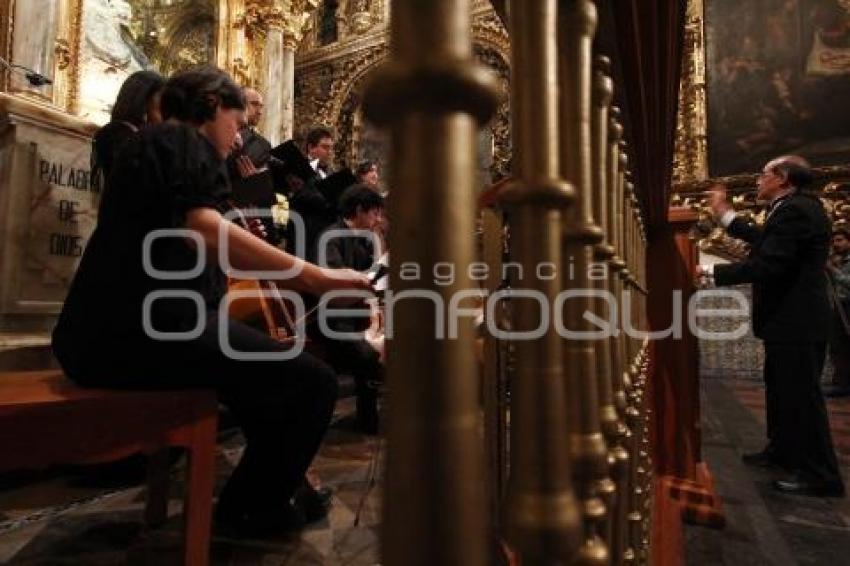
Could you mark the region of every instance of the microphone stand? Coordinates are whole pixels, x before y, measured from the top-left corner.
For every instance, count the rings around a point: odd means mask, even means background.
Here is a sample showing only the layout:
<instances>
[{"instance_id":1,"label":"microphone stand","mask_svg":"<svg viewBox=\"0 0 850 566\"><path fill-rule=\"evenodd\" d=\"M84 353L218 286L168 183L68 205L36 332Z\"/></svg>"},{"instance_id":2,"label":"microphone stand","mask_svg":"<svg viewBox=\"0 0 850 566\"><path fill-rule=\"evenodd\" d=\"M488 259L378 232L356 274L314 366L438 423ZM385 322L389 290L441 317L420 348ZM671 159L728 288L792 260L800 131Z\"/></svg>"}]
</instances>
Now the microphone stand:
<instances>
[{"instance_id":1,"label":"microphone stand","mask_svg":"<svg viewBox=\"0 0 850 566\"><path fill-rule=\"evenodd\" d=\"M0 63L11 73L17 74L26 78L30 85L36 87L43 86L54 83L51 79L27 67L20 65L10 63L0 56Z\"/></svg>"}]
</instances>

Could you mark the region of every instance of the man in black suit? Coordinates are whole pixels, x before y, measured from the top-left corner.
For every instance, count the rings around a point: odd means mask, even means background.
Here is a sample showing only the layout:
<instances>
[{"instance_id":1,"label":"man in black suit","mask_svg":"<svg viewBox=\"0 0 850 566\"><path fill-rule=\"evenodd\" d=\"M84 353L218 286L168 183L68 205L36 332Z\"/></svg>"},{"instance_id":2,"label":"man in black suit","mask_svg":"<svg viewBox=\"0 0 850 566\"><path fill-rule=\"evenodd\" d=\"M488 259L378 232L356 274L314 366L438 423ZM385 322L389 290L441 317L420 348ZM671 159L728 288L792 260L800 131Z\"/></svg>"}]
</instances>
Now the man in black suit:
<instances>
[{"instance_id":1,"label":"man in black suit","mask_svg":"<svg viewBox=\"0 0 850 566\"><path fill-rule=\"evenodd\" d=\"M271 153L271 143L256 130L262 117L264 109L264 101L262 96L256 89L245 87L243 91L246 103L245 116L245 124L239 131L239 137L238 148L232 152L227 161L229 176L233 193L238 196L242 194L251 192L250 183L257 183L260 175L266 176L271 190L272 177L268 170ZM269 215L258 219L262 226L262 237L275 246L280 244L281 238L277 228ZM252 202L251 205L264 208L271 206L272 202Z\"/></svg>"},{"instance_id":2,"label":"man in black suit","mask_svg":"<svg viewBox=\"0 0 850 566\"><path fill-rule=\"evenodd\" d=\"M330 166L334 144L331 130L320 126L312 129L306 135L305 156L316 177L298 184L290 198L290 210L299 215L304 224L304 258L311 262L317 262L317 241L322 232L335 222L337 215L337 201L321 192L316 184L331 175ZM288 244L290 253L298 255L294 233Z\"/></svg>"},{"instance_id":3,"label":"man in black suit","mask_svg":"<svg viewBox=\"0 0 850 566\"><path fill-rule=\"evenodd\" d=\"M825 403L820 388L820 378L824 364L830 314L824 267L829 253L830 223L818 198L804 191L812 179L808 163L798 156L783 156L768 162L758 180L758 199L769 202L764 227L758 228L736 217L721 186L712 191L711 207L729 234L750 244L751 250L746 260L732 264L698 267L698 275L711 278L720 286L750 283L753 289L753 327L755 335L764 341L767 426L768 445L762 452L744 455L745 463L766 467L776 465L795 471L793 477L773 482L778 491L815 495L842 496L844 489L831 439Z\"/></svg>"},{"instance_id":4,"label":"man in black suit","mask_svg":"<svg viewBox=\"0 0 850 566\"><path fill-rule=\"evenodd\" d=\"M271 145L269 141L258 133L256 129L262 117L264 109L264 101L262 95L253 88L244 88L244 94L246 103L245 118L246 125L239 131L242 141L241 151L237 152L240 157L248 158L256 168L260 169L267 166L270 158Z\"/></svg>"}]
</instances>

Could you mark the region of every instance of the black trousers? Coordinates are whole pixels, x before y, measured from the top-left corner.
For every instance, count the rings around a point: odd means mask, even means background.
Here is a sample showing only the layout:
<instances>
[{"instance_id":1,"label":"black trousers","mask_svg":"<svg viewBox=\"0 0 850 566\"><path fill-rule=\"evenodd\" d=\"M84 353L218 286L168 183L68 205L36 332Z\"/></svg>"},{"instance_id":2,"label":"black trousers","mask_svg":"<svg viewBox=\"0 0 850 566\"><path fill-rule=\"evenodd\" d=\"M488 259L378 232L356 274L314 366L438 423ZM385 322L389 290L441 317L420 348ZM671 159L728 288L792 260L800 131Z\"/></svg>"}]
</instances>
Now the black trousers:
<instances>
[{"instance_id":1,"label":"black trousers","mask_svg":"<svg viewBox=\"0 0 850 566\"><path fill-rule=\"evenodd\" d=\"M843 389L850 389L850 339L841 316L837 309L833 309L830 328L830 339L829 343L830 357L834 369L833 384L837 387ZM845 308L849 315L850 309Z\"/></svg>"},{"instance_id":2,"label":"black trousers","mask_svg":"<svg viewBox=\"0 0 850 566\"><path fill-rule=\"evenodd\" d=\"M840 482L841 476L832 443L827 412L820 387L820 380L825 360L826 346L824 342L805 343L765 342L765 356L764 377L766 389L766 411L769 446L779 459L808 478L819 481Z\"/></svg>"},{"instance_id":3,"label":"black trousers","mask_svg":"<svg viewBox=\"0 0 850 566\"><path fill-rule=\"evenodd\" d=\"M331 418L337 395L337 377L329 366L306 352L288 361L249 361L234 359L225 354L219 344L219 321L215 313L209 313L207 323L200 337L191 341L171 342L105 339L95 343L53 344L57 357L70 378L84 386L123 389L161 390L166 389L215 388L219 394L219 400L231 410L246 439L245 453L221 493L219 504L249 512L273 514L289 501L294 491L304 480L304 475L319 447ZM232 347L241 352L282 352L284 347L263 333L229 318L224 324Z\"/></svg>"},{"instance_id":4,"label":"black trousers","mask_svg":"<svg viewBox=\"0 0 850 566\"><path fill-rule=\"evenodd\" d=\"M310 334L311 338L316 341L322 351L322 359L328 363L340 374L348 374L354 377L356 390L357 412L357 418L360 426L368 430L376 430L378 425L377 401L379 386L384 383L385 370L384 366L380 361L379 353L364 339L356 340L337 340L326 338L316 331Z\"/></svg>"}]
</instances>

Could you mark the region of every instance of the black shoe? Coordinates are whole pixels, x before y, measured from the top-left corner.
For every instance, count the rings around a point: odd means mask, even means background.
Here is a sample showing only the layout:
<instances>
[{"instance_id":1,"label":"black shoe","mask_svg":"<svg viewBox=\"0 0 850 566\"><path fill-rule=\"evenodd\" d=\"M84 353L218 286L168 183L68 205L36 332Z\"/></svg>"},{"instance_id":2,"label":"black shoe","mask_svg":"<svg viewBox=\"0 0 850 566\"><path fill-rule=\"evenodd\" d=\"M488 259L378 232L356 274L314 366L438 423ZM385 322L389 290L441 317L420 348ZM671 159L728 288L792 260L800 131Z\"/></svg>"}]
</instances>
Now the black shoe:
<instances>
[{"instance_id":1,"label":"black shoe","mask_svg":"<svg viewBox=\"0 0 850 566\"><path fill-rule=\"evenodd\" d=\"M785 479L775 480L773 483L774 488L778 491L789 494L806 495L824 497L843 497L845 494L845 489L842 481L835 481L831 482L806 479L798 475Z\"/></svg>"},{"instance_id":2,"label":"black shoe","mask_svg":"<svg viewBox=\"0 0 850 566\"><path fill-rule=\"evenodd\" d=\"M316 489L312 487L308 482L299 487L296 491L292 501L294 506L302 513L306 522L309 523L315 522L325 518L328 514L331 506L333 492L331 488L323 487Z\"/></svg>"},{"instance_id":3,"label":"black shoe","mask_svg":"<svg viewBox=\"0 0 850 566\"><path fill-rule=\"evenodd\" d=\"M753 453L743 454L741 459L746 464L752 466L765 468L778 467L783 467L783 463L776 456L774 452L768 449L762 451Z\"/></svg>"},{"instance_id":4,"label":"black shoe","mask_svg":"<svg viewBox=\"0 0 850 566\"><path fill-rule=\"evenodd\" d=\"M215 528L217 533L227 536L238 538L270 539L281 538L287 538L299 531L305 526L306 520L302 511L293 505L287 504L280 508L276 508L273 512L269 510L261 512L237 511L225 506L217 505L215 513Z\"/></svg>"}]
</instances>

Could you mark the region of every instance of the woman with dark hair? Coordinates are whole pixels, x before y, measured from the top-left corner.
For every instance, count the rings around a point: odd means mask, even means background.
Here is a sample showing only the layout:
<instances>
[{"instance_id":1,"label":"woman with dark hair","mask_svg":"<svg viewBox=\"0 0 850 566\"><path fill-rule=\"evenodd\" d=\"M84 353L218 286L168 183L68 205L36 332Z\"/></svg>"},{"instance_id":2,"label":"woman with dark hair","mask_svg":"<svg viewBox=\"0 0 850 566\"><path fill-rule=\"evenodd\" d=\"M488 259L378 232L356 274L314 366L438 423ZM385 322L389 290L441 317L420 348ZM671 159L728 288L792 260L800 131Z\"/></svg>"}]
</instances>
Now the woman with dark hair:
<instances>
[{"instance_id":1,"label":"woman with dark hair","mask_svg":"<svg viewBox=\"0 0 850 566\"><path fill-rule=\"evenodd\" d=\"M336 399L337 377L328 366L305 352L293 356L287 346L229 317L220 305L225 289L224 269L273 271L283 287L318 295L331 289L370 289L367 276L350 270L321 268L279 250L224 217L230 192L225 162L243 118L244 102L241 90L226 73L211 67L179 73L167 82L161 98L165 123L145 128L128 140L109 178L98 223L86 249L53 334L53 350L68 376L82 386L131 389L215 388L240 425L247 441L244 455L220 495L216 517L236 534L250 536L274 535L326 515L329 500L308 486L304 475L324 436Z\"/></svg>"},{"instance_id":2,"label":"woman with dark hair","mask_svg":"<svg viewBox=\"0 0 850 566\"><path fill-rule=\"evenodd\" d=\"M127 139L144 126L160 123L162 119L159 108L161 92L165 84L165 79L154 71L138 71L127 78L122 85L112 110L110 122L98 130L93 139L92 156L92 173L95 178L101 177L104 182L112 171L115 158Z\"/></svg>"}]
</instances>

